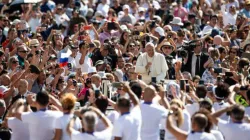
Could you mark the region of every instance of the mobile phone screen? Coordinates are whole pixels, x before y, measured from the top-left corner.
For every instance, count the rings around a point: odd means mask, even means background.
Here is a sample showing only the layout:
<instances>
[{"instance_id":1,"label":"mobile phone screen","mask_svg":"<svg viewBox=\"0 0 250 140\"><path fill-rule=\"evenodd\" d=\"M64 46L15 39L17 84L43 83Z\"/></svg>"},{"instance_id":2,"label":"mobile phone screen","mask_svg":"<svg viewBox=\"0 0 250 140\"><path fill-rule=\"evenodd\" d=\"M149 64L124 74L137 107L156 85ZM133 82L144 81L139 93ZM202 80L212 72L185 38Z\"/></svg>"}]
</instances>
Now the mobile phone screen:
<instances>
[{"instance_id":1,"label":"mobile phone screen","mask_svg":"<svg viewBox=\"0 0 250 140\"><path fill-rule=\"evenodd\" d=\"M185 80L180 80L180 88L181 90L185 90Z\"/></svg>"}]
</instances>

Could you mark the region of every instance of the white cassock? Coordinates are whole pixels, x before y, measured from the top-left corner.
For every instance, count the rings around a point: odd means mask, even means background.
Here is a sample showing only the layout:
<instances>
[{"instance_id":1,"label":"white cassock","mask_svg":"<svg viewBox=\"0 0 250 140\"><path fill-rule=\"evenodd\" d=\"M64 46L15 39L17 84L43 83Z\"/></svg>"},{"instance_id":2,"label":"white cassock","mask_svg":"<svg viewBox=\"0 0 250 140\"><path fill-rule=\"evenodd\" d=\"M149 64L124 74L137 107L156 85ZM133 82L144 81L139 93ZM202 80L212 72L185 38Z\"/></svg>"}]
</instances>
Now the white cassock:
<instances>
[{"instance_id":1,"label":"white cassock","mask_svg":"<svg viewBox=\"0 0 250 140\"><path fill-rule=\"evenodd\" d=\"M156 77L157 82L159 82L164 79L165 79L166 75L167 70L168 72L168 67L164 56L162 54L155 52L154 56L153 57L149 57L146 52L145 52L138 57L135 70L138 73L142 75L142 80L147 84L151 82L151 78L154 77ZM153 63L152 64L150 68L146 70L146 68L145 68L148 63L149 62Z\"/></svg>"}]
</instances>

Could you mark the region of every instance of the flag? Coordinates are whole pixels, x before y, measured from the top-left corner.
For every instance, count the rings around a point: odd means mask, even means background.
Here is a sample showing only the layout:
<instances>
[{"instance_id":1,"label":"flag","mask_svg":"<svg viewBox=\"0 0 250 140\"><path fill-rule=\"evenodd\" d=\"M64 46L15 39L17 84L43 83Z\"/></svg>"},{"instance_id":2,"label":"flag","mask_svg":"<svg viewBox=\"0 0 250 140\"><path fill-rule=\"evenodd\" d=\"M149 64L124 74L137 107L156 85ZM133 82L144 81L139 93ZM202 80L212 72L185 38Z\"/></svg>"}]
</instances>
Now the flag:
<instances>
[{"instance_id":1,"label":"flag","mask_svg":"<svg viewBox=\"0 0 250 140\"><path fill-rule=\"evenodd\" d=\"M67 66L69 57L71 55L71 51L69 50L65 53L61 53L60 58L60 67L64 67Z\"/></svg>"}]
</instances>

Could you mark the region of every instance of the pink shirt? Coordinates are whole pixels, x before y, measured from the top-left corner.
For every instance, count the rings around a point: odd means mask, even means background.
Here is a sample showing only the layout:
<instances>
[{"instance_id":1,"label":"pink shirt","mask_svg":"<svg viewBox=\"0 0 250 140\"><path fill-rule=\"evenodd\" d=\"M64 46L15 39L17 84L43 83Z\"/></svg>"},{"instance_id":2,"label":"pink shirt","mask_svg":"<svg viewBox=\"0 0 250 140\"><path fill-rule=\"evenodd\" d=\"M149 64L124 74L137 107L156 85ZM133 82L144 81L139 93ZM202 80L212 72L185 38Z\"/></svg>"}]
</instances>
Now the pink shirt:
<instances>
[{"instance_id":1,"label":"pink shirt","mask_svg":"<svg viewBox=\"0 0 250 140\"><path fill-rule=\"evenodd\" d=\"M120 38L120 33L121 32L117 31L112 30L111 33L106 32L100 33L99 38L99 39L101 43L102 45L106 39L110 39L112 37L116 37Z\"/></svg>"},{"instance_id":2,"label":"pink shirt","mask_svg":"<svg viewBox=\"0 0 250 140\"><path fill-rule=\"evenodd\" d=\"M179 17L183 20L182 21L188 20L187 19L188 12L187 9L184 7L180 7L179 9L179 7L175 9L174 12L174 16Z\"/></svg>"}]
</instances>

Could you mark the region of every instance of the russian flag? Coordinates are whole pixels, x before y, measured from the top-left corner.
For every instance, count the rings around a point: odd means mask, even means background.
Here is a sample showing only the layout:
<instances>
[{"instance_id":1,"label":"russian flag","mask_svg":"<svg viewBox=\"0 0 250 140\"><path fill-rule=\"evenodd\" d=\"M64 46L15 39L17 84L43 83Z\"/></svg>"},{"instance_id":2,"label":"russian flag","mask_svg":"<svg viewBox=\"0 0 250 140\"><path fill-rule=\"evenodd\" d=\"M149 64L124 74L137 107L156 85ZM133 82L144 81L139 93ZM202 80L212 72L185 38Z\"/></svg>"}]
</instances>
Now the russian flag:
<instances>
[{"instance_id":1,"label":"russian flag","mask_svg":"<svg viewBox=\"0 0 250 140\"><path fill-rule=\"evenodd\" d=\"M65 53L61 53L60 58L60 67L64 67L67 66L69 57L71 53L72 52L68 51Z\"/></svg>"}]
</instances>

